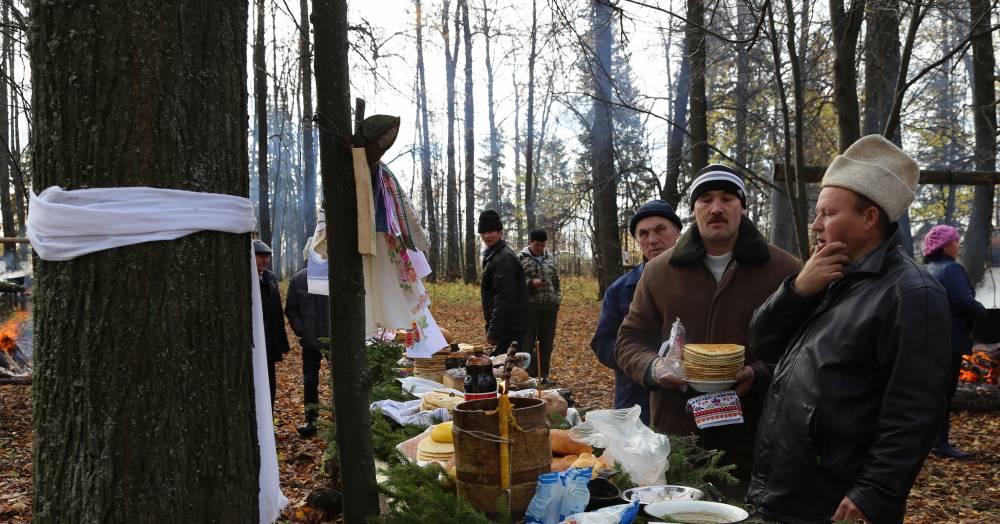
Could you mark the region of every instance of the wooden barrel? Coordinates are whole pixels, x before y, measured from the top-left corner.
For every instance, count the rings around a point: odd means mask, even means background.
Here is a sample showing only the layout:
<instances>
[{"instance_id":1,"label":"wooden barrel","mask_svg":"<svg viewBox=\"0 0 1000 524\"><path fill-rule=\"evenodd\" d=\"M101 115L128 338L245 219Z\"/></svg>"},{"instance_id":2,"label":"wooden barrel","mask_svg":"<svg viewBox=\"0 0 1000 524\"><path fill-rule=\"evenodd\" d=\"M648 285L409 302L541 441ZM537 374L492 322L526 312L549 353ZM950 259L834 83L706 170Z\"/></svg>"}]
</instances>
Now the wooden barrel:
<instances>
[{"instance_id":1,"label":"wooden barrel","mask_svg":"<svg viewBox=\"0 0 1000 524\"><path fill-rule=\"evenodd\" d=\"M453 428L457 487L459 495L470 502L476 509L492 517L497 515L497 501L501 494L499 455L500 444L493 438L483 438L483 434L496 436L500 432L497 412L498 399L494 398L465 402L458 405L453 412L454 421ZM510 505L512 517L516 520L522 519L529 503L535 492L538 476L550 471L552 457L549 439L549 430L545 402L540 399L511 397L510 401L512 406L514 419L523 432L512 426L510 430L510 462L511 482Z\"/></svg>"}]
</instances>

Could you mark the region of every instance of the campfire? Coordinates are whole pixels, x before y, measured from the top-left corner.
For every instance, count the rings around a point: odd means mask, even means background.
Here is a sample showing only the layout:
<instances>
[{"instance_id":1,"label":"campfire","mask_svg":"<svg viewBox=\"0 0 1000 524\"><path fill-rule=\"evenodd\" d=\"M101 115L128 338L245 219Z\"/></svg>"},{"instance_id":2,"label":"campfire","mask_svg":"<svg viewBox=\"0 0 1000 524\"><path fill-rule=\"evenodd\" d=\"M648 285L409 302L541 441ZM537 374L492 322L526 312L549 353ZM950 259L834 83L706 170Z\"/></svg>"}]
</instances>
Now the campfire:
<instances>
[{"instance_id":1,"label":"campfire","mask_svg":"<svg viewBox=\"0 0 1000 524\"><path fill-rule=\"evenodd\" d=\"M963 355L962 367L959 377L960 381L968 383L979 383L984 384L997 385L1000 378L1000 350L996 349L990 350L976 350L970 355Z\"/></svg>"},{"instance_id":2,"label":"campfire","mask_svg":"<svg viewBox=\"0 0 1000 524\"><path fill-rule=\"evenodd\" d=\"M23 311L18 311L0 326L0 384L5 383L17 384L30 383L30 378L32 363L30 341L24 344L29 347L22 347L18 343L19 339L24 340L24 329L30 330L30 313Z\"/></svg>"}]
</instances>

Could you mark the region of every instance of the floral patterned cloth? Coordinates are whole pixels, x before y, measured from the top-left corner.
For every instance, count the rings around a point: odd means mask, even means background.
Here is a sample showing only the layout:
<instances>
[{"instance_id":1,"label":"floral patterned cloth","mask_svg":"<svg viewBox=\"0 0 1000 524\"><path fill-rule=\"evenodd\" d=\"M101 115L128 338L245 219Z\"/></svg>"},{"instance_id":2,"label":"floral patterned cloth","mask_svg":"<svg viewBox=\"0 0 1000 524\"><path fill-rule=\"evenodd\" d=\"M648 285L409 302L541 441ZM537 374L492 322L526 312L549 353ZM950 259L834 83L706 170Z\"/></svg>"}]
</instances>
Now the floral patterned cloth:
<instances>
[{"instance_id":1,"label":"floral patterned cloth","mask_svg":"<svg viewBox=\"0 0 1000 524\"><path fill-rule=\"evenodd\" d=\"M704 394L688 400L687 405L691 408L698 429L703 429L711 427L733 424L740 424L744 422L741 405L738 395L732 390Z\"/></svg>"}]
</instances>

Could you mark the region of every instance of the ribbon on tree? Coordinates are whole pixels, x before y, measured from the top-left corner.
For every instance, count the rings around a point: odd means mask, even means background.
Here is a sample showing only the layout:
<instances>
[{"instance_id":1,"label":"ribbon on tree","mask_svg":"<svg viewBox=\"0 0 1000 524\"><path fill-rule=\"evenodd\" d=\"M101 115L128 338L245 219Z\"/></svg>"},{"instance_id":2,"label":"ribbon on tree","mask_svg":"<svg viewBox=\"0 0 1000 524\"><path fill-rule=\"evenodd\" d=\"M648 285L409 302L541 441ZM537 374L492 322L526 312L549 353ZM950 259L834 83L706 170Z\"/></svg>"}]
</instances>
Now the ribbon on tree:
<instances>
[{"instance_id":1,"label":"ribbon on tree","mask_svg":"<svg viewBox=\"0 0 1000 524\"><path fill-rule=\"evenodd\" d=\"M31 192L31 209L27 223L27 233L33 248L40 258L47 261L65 261L94 252L152 241L172 240L203 230L219 231L237 234L248 233L255 229L256 222L253 203L247 198L230 195L141 187L84 189L68 191L53 185L37 195ZM252 285L252 317L253 337L252 360L256 421L260 458L259 481L259 519L262 524L275 521L289 501L281 494L268 382L262 307L253 251L251 247L249 268Z\"/></svg>"}]
</instances>

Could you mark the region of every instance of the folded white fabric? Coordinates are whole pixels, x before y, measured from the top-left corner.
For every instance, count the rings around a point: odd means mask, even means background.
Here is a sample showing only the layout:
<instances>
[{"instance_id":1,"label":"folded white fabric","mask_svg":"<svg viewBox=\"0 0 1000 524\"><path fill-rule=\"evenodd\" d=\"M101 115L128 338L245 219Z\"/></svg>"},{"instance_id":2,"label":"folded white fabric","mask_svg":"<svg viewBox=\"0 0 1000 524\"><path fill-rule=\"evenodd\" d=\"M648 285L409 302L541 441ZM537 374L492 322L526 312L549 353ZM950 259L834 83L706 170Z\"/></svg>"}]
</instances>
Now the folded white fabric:
<instances>
[{"instance_id":1,"label":"folded white fabric","mask_svg":"<svg viewBox=\"0 0 1000 524\"><path fill-rule=\"evenodd\" d=\"M253 204L249 199L230 195L141 187L86 189L67 191L54 185L36 195L32 191L27 229L33 248L40 258L49 261L65 261L101 250L152 241L176 239L202 230L211 230L239 234L253 231L256 223ZM274 522L288 502L281 492L267 374L266 351L259 284L251 246L249 267L251 280L253 341L252 355L256 421L260 459L259 482L259 520L261 524Z\"/></svg>"},{"instance_id":2,"label":"folded white fabric","mask_svg":"<svg viewBox=\"0 0 1000 524\"><path fill-rule=\"evenodd\" d=\"M247 198L229 195L140 187L85 189L68 191L53 185L37 195L31 193L28 234L33 247L43 260L65 261L89 253L144 242L175 239L203 230L210 230L234 233L246 233L254 230L256 220L252 202Z\"/></svg>"}]
</instances>

